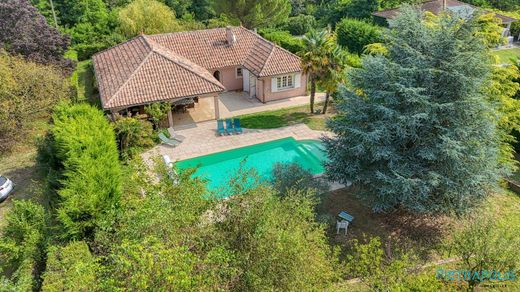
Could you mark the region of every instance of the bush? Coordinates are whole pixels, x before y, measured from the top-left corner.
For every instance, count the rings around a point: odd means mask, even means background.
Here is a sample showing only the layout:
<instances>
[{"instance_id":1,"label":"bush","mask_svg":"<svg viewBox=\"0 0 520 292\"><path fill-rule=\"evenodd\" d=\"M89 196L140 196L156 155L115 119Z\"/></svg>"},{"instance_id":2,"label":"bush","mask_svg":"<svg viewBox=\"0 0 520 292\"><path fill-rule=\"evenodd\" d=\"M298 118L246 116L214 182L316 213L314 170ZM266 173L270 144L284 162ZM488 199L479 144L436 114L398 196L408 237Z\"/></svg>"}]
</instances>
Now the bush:
<instances>
[{"instance_id":1,"label":"bush","mask_svg":"<svg viewBox=\"0 0 520 292\"><path fill-rule=\"evenodd\" d=\"M328 190L328 184L323 180L314 178L312 174L307 170L303 168L297 163L276 163L273 168L272 175L273 176L272 183L278 194L283 195L287 194L291 189L293 190L305 192L310 191L320 194Z\"/></svg>"},{"instance_id":2,"label":"bush","mask_svg":"<svg viewBox=\"0 0 520 292\"><path fill-rule=\"evenodd\" d=\"M154 145L152 125L148 122L134 117L125 117L117 116L113 125L120 152L122 158L131 158L141 150L150 147Z\"/></svg>"},{"instance_id":3,"label":"bush","mask_svg":"<svg viewBox=\"0 0 520 292\"><path fill-rule=\"evenodd\" d=\"M376 26L367 22L359 20L346 18L340 21L337 25L336 29L337 39L337 43L342 46L346 48L351 52L359 54L363 52L365 46L374 43L381 42L382 37L380 29Z\"/></svg>"},{"instance_id":4,"label":"bush","mask_svg":"<svg viewBox=\"0 0 520 292\"><path fill-rule=\"evenodd\" d=\"M169 104L165 103L153 103L144 107L145 113L149 115L155 129L159 128L159 123L164 119L166 118Z\"/></svg>"},{"instance_id":5,"label":"bush","mask_svg":"<svg viewBox=\"0 0 520 292\"><path fill-rule=\"evenodd\" d=\"M266 28L258 31L259 34L266 39L276 44L294 54L295 54L303 50L303 41L300 39L292 35L288 31L282 30L278 30L270 28Z\"/></svg>"},{"instance_id":6,"label":"bush","mask_svg":"<svg viewBox=\"0 0 520 292\"><path fill-rule=\"evenodd\" d=\"M31 142L27 135L29 127L35 116L44 114L46 110L50 108L60 99L66 98L70 93L68 84L59 71L51 66L42 65L30 62L18 57L11 56L0 50L0 153L3 154L7 152L19 141L23 140L27 143Z\"/></svg>"},{"instance_id":7,"label":"bush","mask_svg":"<svg viewBox=\"0 0 520 292\"><path fill-rule=\"evenodd\" d=\"M259 31L260 35L268 40L273 42L285 49L291 52L296 54L304 49L304 45L302 40L298 38L291 35L288 31L284 31L273 29L264 29Z\"/></svg>"},{"instance_id":8,"label":"bush","mask_svg":"<svg viewBox=\"0 0 520 292\"><path fill-rule=\"evenodd\" d=\"M294 35L303 35L307 33L309 31L315 28L317 24L315 19L314 16L310 15L305 15L301 14L293 17L290 17L287 22L286 27L289 32Z\"/></svg>"},{"instance_id":9,"label":"bush","mask_svg":"<svg viewBox=\"0 0 520 292\"><path fill-rule=\"evenodd\" d=\"M61 247L55 246L51 246L48 253L46 270L43 277L42 291L96 291L97 274L100 270L100 266L96 258L90 252L88 245L83 241L72 242L65 246Z\"/></svg>"},{"instance_id":10,"label":"bush","mask_svg":"<svg viewBox=\"0 0 520 292\"><path fill-rule=\"evenodd\" d=\"M504 273L517 270L520 266L520 257L517 251L520 241L520 232L512 226L505 219L498 223L489 218L483 221L480 219L470 218L466 227L454 233L452 242L448 244L447 249L457 257L461 258L460 269L472 271L496 270ZM481 281L477 278L472 277L466 280L472 291Z\"/></svg>"},{"instance_id":11,"label":"bush","mask_svg":"<svg viewBox=\"0 0 520 292\"><path fill-rule=\"evenodd\" d=\"M13 207L7 214L5 219L6 225L0 238L0 266L3 271L14 271L9 278L0 279L0 290L5 291L25 291L36 290L37 286L37 277L43 263L42 251L45 240L45 230L47 222L45 212L42 206L29 201L14 201Z\"/></svg>"},{"instance_id":12,"label":"bush","mask_svg":"<svg viewBox=\"0 0 520 292\"><path fill-rule=\"evenodd\" d=\"M59 185L55 186L57 190L59 204L56 211L58 220L63 226L63 236L78 239L91 238L99 220L109 216L111 212L119 203L121 188L121 172L118 153L113 129L101 111L87 104L71 105L63 103L55 108L52 118L52 125L44 146L39 149L44 153L39 153L51 167L51 174L56 174Z\"/></svg>"}]
</instances>

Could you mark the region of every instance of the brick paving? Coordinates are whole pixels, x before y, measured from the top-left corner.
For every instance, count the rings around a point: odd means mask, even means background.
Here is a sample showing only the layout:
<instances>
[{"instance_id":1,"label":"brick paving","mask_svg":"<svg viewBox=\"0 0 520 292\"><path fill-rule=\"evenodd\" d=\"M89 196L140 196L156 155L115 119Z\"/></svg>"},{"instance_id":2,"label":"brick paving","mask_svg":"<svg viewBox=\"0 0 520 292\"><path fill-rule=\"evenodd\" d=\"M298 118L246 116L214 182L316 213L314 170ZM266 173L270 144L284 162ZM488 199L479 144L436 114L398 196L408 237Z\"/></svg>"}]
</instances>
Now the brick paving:
<instances>
[{"instance_id":1,"label":"brick paving","mask_svg":"<svg viewBox=\"0 0 520 292\"><path fill-rule=\"evenodd\" d=\"M182 143L176 147L161 144L142 154L144 161L150 161L152 157L160 155L168 155L174 161L182 160L237 148L289 137L293 137L297 140L314 139L319 139L325 135L331 135L330 132L317 131L310 129L306 124L299 124L273 129L245 129L243 134L224 136L220 136L216 131L216 121L210 121L186 126L176 129L177 133L186 137Z\"/></svg>"}]
</instances>

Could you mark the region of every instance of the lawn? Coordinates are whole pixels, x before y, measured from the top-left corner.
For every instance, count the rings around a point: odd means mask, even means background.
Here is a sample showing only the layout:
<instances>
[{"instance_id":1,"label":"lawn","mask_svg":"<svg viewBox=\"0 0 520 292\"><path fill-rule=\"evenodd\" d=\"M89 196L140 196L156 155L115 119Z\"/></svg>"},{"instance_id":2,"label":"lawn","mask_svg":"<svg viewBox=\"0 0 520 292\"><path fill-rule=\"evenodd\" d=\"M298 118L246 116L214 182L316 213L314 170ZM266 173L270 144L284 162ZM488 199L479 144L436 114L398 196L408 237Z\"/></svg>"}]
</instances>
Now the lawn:
<instances>
[{"instance_id":1,"label":"lawn","mask_svg":"<svg viewBox=\"0 0 520 292\"><path fill-rule=\"evenodd\" d=\"M366 236L379 236L385 244L394 244L398 239L400 248L414 248L424 261L436 261L447 257L439 247L443 243L449 238L452 231L465 225L464 219L453 216L441 216L415 215L404 212L395 212L387 214L375 214L355 196L357 190L352 187L331 192L317 209L321 221L329 222L329 237L332 244L339 246L348 251L352 238L361 240ZM479 218L492 218L497 222L505 222L509 225L520 227L520 196L504 189L503 192L491 195L480 207L472 211L473 214L478 214ZM341 211L346 211L355 218L349 229L347 238L343 234L337 235L335 228L336 216Z\"/></svg>"},{"instance_id":2,"label":"lawn","mask_svg":"<svg viewBox=\"0 0 520 292\"><path fill-rule=\"evenodd\" d=\"M71 77L71 81L75 88L76 88L77 98L78 101L86 101L92 104L99 105L99 98L97 98L94 87L95 82L94 79L94 75L91 60L86 60L77 63L76 69Z\"/></svg>"},{"instance_id":3,"label":"lawn","mask_svg":"<svg viewBox=\"0 0 520 292\"><path fill-rule=\"evenodd\" d=\"M497 56L499 60L499 63L511 63L511 59L520 58L520 48L512 48L514 49L509 49L497 50L493 51L493 55Z\"/></svg>"},{"instance_id":4,"label":"lawn","mask_svg":"<svg viewBox=\"0 0 520 292\"><path fill-rule=\"evenodd\" d=\"M15 190L4 202L0 203L0 229L5 223L3 218L8 210L11 208L13 199L27 199L31 198L43 203L44 193L43 193L45 185L41 174L37 167L36 160L36 139L44 134L48 126L48 117L44 116L35 118L31 126L31 131L26 135L27 139L22 143L15 145L14 149L9 153L0 155L0 173L13 181L16 185Z\"/></svg>"},{"instance_id":5,"label":"lawn","mask_svg":"<svg viewBox=\"0 0 520 292\"><path fill-rule=\"evenodd\" d=\"M302 123L307 125L314 130L326 130L325 122L327 118L334 115L334 111L333 106L329 106L328 113L326 114L311 114L309 111L309 105L301 106L251 114L240 116L242 126L245 128L256 129L269 129L282 127ZM322 102L315 105L315 109L321 109L323 106Z\"/></svg>"}]
</instances>

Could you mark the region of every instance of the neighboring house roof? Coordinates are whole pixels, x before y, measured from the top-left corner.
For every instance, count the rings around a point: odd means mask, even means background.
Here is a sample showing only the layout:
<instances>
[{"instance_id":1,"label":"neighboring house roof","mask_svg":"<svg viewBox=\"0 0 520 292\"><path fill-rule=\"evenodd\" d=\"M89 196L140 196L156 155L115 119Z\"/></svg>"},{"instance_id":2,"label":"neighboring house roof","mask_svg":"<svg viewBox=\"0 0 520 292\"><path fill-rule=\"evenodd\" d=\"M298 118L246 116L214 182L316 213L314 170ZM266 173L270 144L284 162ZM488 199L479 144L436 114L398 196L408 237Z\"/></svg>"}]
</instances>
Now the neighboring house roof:
<instances>
[{"instance_id":1,"label":"neighboring house roof","mask_svg":"<svg viewBox=\"0 0 520 292\"><path fill-rule=\"evenodd\" d=\"M427 1L419 4L418 5L422 11L427 11L437 15L441 13L443 9L443 0L435 0L431 1ZM456 10L463 7L468 7L472 9L482 9L477 7L460 1L452 0L446 0L446 4L448 9L452 9ZM392 19L398 15L401 9L397 8L395 9L391 9L380 11L373 13L373 15L381 17L388 19ZM497 18L501 19L503 24L507 24L518 21L517 19L500 14L495 13Z\"/></svg>"},{"instance_id":2,"label":"neighboring house roof","mask_svg":"<svg viewBox=\"0 0 520 292\"><path fill-rule=\"evenodd\" d=\"M300 59L295 55L262 38L258 34L241 27L230 28L236 39L235 43L229 44L226 37L226 28L221 28L184 32L153 35L146 36L142 35L131 40L98 53L93 56L93 61L103 107L107 109L143 104L155 101L171 100L177 98L220 92L225 90L224 86L214 78L208 70L212 70L232 66L242 66L258 77L270 76L301 71Z\"/></svg>"}]
</instances>

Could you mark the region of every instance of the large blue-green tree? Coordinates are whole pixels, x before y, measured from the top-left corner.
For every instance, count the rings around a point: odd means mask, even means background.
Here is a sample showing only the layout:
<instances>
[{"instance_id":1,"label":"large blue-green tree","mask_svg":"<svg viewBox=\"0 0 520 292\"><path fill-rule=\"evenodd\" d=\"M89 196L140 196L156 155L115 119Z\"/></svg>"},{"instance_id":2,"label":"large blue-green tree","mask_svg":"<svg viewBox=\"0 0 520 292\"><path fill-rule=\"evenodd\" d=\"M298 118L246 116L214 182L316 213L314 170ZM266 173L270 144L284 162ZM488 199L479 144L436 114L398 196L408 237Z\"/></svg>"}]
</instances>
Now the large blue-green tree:
<instances>
[{"instance_id":1,"label":"large blue-green tree","mask_svg":"<svg viewBox=\"0 0 520 292\"><path fill-rule=\"evenodd\" d=\"M352 182L361 188L360 197L366 200L375 211L388 211L400 208L420 213L461 212L481 201L497 183L499 173L497 132L494 117L497 112L483 95L482 87L492 70L482 41L473 35L476 25L473 20L463 21L442 15L437 26L429 25L423 21L423 16L410 8L405 8L403 12L393 23L394 28L387 37L388 55L365 56L362 68L352 70L349 79L350 88L341 90L337 107L338 115L327 124L337 136L324 140L331 161L327 165L327 173L333 179L343 182Z\"/></svg>"}]
</instances>

